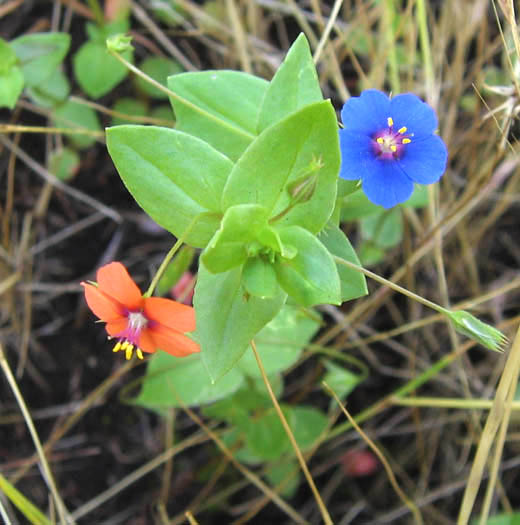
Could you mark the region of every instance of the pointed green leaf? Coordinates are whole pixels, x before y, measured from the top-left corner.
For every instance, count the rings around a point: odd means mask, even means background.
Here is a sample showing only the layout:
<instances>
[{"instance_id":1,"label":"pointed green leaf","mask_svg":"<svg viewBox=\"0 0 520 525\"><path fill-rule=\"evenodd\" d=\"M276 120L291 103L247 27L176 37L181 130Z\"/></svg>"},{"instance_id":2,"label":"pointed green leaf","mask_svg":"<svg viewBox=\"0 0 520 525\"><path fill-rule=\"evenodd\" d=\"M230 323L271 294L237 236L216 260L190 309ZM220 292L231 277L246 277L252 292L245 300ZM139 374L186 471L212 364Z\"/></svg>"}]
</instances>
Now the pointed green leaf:
<instances>
[{"instance_id":1,"label":"pointed green leaf","mask_svg":"<svg viewBox=\"0 0 520 525\"><path fill-rule=\"evenodd\" d=\"M291 197L284 188L303 174L319 159L324 166L318 171L316 188L310 200L295 206L278 221L278 226L296 224L316 233L324 226L331 214L335 203L339 165L340 159L336 115L329 101L324 101L309 105L265 130L251 145L237 162L225 186L222 201L224 209L234 205L249 203L261 204L271 210L273 217L285 210L291 202Z\"/></svg>"},{"instance_id":2,"label":"pointed green leaf","mask_svg":"<svg viewBox=\"0 0 520 525\"><path fill-rule=\"evenodd\" d=\"M152 56L147 58L140 64L139 68L146 74L161 84L166 86L168 76L180 73L183 71L182 66L173 60L158 56ZM154 98L161 99L167 99L168 95L151 84L141 77L136 76L135 81L136 85L141 92Z\"/></svg>"},{"instance_id":3,"label":"pointed green leaf","mask_svg":"<svg viewBox=\"0 0 520 525\"><path fill-rule=\"evenodd\" d=\"M128 69L108 52L104 43L100 43L91 40L83 44L75 55L73 61L75 77L83 90L91 97L96 99L108 93L128 75ZM120 54L127 60L132 62L132 51L130 50Z\"/></svg>"},{"instance_id":4,"label":"pointed green leaf","mask_svg":"<svg viewBox=\"0 0 520 525\"><path fill-rule=\"evenodd\" d=\"M376 245L382 248L388 248L396 245L401 242L403 235L403 226L402 213L399 206L389 210L385 210L379 207L378 213L367 216L361 219L360 223L361 229L361 235L363 239L372 241Z\"/></svg>"},{"instance_id":5,"label":"pointed green leaf","mask_svg":"<svg viewBox=\"0 0 520 525\"><path fill-rule=\"evenodd\" d=\"M173 129L150 126L125 125L107 129L107 146L110 154L123 181L138 203L155 221L177 237L182 236L197 215L204 214L187 237L186 242L195 247L204 247L218 228L220 219L220 195L226 179L233 166L231 161L206 143L196 138Z\"/></svg>"},{"instance_id":6,"label":"pointed green leaf","mask_svg":"<svg viewBox=\"0 0 520 525\"><path fill-rule=\"evenodd\" d=\"M36 86L28 88L28 93L35 103L46 108L53 108L64 102L70 94L70 85L67 77L60 68L59 68L54 71L52 75Z\"/></svg>"},{"instance_id":7,"label":"pointed green leaf","mask_svg":"<svg viewBox=\"0 0 520 525\"><path fill-rule=\"evenodd\" d=\"M331 254L342 258L357 265L361 265L356 253L350 242L342 230L338 227L330 224L319 234L318 238ZM343 302L363 296L368 293L365 276L361 273L355 270L342 265L337 264L337 269L341 283L341 297Z\"/></svg>"},{"instance_id":8,"label":"pointed green leaf","mask_svg":"<svg viewBox=\"0 0 520 525\"><path fill-rule=\"evenodd\" d=\"M174 357L164 352L158 352L149 362L140 394L132 401L136 404L150 408L160 408L175 407L180 405L175 393L176 392L184 404L190 406L210 403L227 397L240 387L244 379L242 374L237 370L233 370L219 381L213 384L202 361L200 354L196 354L181 358Z\"/></svg>"},{"instance_id":9,"label":"pointed green leaf","mask_svg":"<svg viewBox=\"0 0 520 525\"><path fill-rule=\"evenodd\" d=\"M326 248L316 237L306 230L297 226L290 226L279 231L282 244L293 246L297 251L296 257L289 259L278 257L274 266L278 281L284 290L299 304L306 306L329 303L334 304L341 304L341 289L339 277L335 262Z\"/></svg>"},{"instance_id":10,"label":"pointed green leaf","mask_svg":"<svg viewBox=\"0 0 520 525\"><path fill-rule=\"evenodd\" d=\"M7 73L0 73L0 107L7 107L12 110L15 107L19 97L23 90L24 84L24 77L20 68L16 66L12 66Z\"/></svg>"},{"instance_id":11,"label":"pointed green leaf","mask_svg":"<svg viewBox=\"0 0 520 525\"><path fill-rule=\"evenodd\" d=\"M195 289L194 304L196 312L197 325L195 336L202 349L202 358L213 380L216 381L232 368L241 357L251 341L256 335L279 311L286 299L286 294L281 292L271 299L263 299L248 295L242 284L242 268L235 268L224 273L212 274L201 263L199 270L197 284Z\"/></svg>"},{"instance_id":12,"label":"pointed green leaf","mask_svg":"<svg viewBox=\"0 0 520 525\"><path fill-rule=\"evenodd\" d=\"M11 501L31 524L36 525L51 525L51 521L28 499L0 473L0 489L5 496Z\"/></svg>"},{"instance_id":13,"label":"pointed green leaf","mask_svg":"<svg viewBox=\"0 0 520 525\"><path fill-rule=\"evenodd\" d=\"M246 262L243 269L243 283L246 290L249 294L261 298L272 298L278 293L280 288L278 283L273 265L261 256L257 257L249 258Z\"/></svg>"},{"instance_id":14,"label":"pointed green leaf","mask_svg":"<svg viewBox=\"0 0 520 525\"><path fill-rule=\"evenodd\" d=\"M306 37L303 33L293 43L280 67L273 78L268 88L260 110L259 120L257 128L259 133L271 125L311 103L320 101L323 99L316 70Z\"/></svg>"},{"instance_id":15,"label":"pointed green leaf","mask_svg":"<svg viewBox=\"0 0 520 525\"><path fill-rule=\"evenodd\" d=\"M305 346L312 338L319 328L320 324L319 319L312 318L301 308L285 304L275 318L266 325L254 338L256 346L266 372L268 376L284 371L297 362ZM261 377L257 362L252 352L245 352L237 366L246 376L257 378Z\"/></svg>"},{"instance_id":16,"label":"pointed green leaf","mask_svg":"<svg viewBox=\"0 0 520 525\"><path fill-rule=\"evenodd\" d=\"M202 261L208 270L214 273L224 272L245 262L248 256L248 244L255 240L259 231L267 227L268 210L262 206L251 204L229 207L221 222L220 228L215 234L201 256Z\"/></svg>"},{"instance_id":17,"label":"pointed green leaf","mask_svg":"<svg viewBox=\"0 0 520 525\"><path fill-rule=\"evenodd\" d=\"M56 107L53 113L53 117L57 127L76 129L79 128L88 131L101 131L100 124L96 113L92 108L74 101L69 100ZM68 139L80 148L86 148L92 145L96 140L93 135L80 133L67 135Z\"/></svg>"},{"instance_id":18,"label":"pointed green leaf","mask_svg":"<svg viewBox=\"0 0 520 525\"><path fill-rule=\"evenodd\" d=\"M265 80L245 73L225 70L219 71L192 72L174 75L168 78L168 88L178 95L180 99L171 97L171 101L177 120L177 129L202 139L233 160L237 160L256 136L256 124L261 103L268 85Z\"/></svg>"},{"instance_id":19,"label":"pointed green leaf","mask_svg":"<svg viewBox=\"0 0 520 525\"><path fill-rule=\"evenodd\" d=\"M70 46L70 36L65 33L35 33L22 36L10 42L11 46L20 61L20 66L22 70L25 80L27 86L36 86L50 76L54 72L65 56Z\"/></svg>"}]
</instances>

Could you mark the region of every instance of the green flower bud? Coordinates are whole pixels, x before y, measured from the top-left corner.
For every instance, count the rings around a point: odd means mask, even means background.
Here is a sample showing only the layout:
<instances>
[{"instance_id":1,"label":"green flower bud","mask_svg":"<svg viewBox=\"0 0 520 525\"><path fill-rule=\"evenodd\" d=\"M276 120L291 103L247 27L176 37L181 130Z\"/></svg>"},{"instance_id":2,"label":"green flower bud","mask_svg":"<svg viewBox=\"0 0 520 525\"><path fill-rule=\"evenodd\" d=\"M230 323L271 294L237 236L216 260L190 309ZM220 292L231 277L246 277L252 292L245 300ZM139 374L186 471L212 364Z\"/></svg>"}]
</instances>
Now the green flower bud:
<instances>
[{"instance_id":1,"label":"green flower bud","mask_svg":"<svg viewBox=\"0 0 520 525\"><path fill-rule=\"evenodd\" d=\"M501 352L504 350L504 346L507 342L507 337L497 329L481 321L468 312L461 310L459 311L447 311L446 313L452 322L456 331L467 336L480 343L484 346L494 351Z\"/></svg>"}]
</instances>

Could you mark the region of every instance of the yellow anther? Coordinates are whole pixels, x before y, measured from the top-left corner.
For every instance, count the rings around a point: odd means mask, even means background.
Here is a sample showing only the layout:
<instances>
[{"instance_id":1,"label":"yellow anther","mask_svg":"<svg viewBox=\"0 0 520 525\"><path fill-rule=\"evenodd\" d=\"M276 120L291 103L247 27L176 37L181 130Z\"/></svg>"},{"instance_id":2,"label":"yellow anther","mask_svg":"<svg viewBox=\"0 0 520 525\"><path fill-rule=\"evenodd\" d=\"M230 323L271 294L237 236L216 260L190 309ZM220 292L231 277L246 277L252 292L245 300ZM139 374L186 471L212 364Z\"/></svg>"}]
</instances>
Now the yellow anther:
<instances>
[{"instance_id":1,"label":"yellow anther","mask_svg":"<svg viewBox=\"0 0 520 525\"><path fill-rule=\"evenodd\" d=\"M407 131L407 127L403 126L404 127L401 127L398 131L399 134L403 134Z\"/></svg>"},{"instance_id":2,"label":"yellow anther","mask_svg":"<svg viewBox=\"0 0 520 525\"><path fill-rule=\"evenodd\" d=\"M130 360L131 359L134 347L134 345L130 344L129 344L126 349L125 352L125 356L126 360Z\"/></svg>"},{"instance_id":3,"label":"yellow anther","mask_svg":"<svg viewBox=\"0 0 520 525\"><path fill-rule=\"evenodd\" d=\"M136 354L139 359L141 360L145 359L144 358L143 354L140 348L137 348L136 350Z\"/></svg>"},{"instance_id":4,"label":"yellow anther","mask_svg":"<svg viewBox=\"0 0 520 525\"><path fill-rule=\"evenodd\" d=\"M391 145L390 147L391 151L395 153L397 150L397 146L395 145Z\"/></svg>"},{"instance_id":5,"label":"yellow anther","mask_svg":"<svg viewBox=\"0 0 520 525\"><path fill-rule=\"evenodd\" d=\"M392 127L394 123L392 117L388 117L387 120L388 126L391 127Z\"/></svg>"},{"instance_id":6,"label":"yellow anther","mask_svg":"<svg viewBox=\"0 0 520 525\"><path fill-rule=\"evenodd\" d=\"M376 141L377 141L378 144L384 144L384 139L382 137L378 137Z\"/></svg>"},{"instance_id":7,"label":"yellow anther","mask_svg":"<svg viewBox=\"0 0 520 525\"><path fill-rule=\"evenodd\" d=\"M121 350L125 350L128 346L130 344L128 340L126 340L122 343L121 348Z\"/></svg>"},{"instance_id":8,"label":"yellow anther","mask_svg":"<svg viewBox=\"0 0 520 525\"><path fill-rule=\"evenodd\" d=\"M118 352L121 348L121 342L119 342L114 346L113 351L114 353Z\"/></svg>"},{"instance_id":9,"label":"yellow anther","mask_svg":"<svg viewBox=\"0 0 520 525\"><path fill-rule=\"evenodd\" d=\"M412 140L408 138L405 138L402 140L402 144L409 144L411 141Z\"/></svg>"}]
</instances>

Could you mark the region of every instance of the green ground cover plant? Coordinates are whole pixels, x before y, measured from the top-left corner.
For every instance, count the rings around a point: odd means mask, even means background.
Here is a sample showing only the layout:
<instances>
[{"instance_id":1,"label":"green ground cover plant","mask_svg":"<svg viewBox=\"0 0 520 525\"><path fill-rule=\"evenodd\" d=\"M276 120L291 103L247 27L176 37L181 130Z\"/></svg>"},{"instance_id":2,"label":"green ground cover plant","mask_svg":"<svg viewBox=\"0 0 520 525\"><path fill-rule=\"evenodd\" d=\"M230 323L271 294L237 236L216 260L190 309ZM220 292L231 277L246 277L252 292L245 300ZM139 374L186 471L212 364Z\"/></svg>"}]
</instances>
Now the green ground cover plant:
<instances>
[{"instance_id":1,"label":"green ground cover plant","mask_svg":"<svg viewBox=\"0 0 520 525\"><path fill-rule=\"evenodd\" d=\"M9 402L3 426L23 436L20 453L8 437L9 455L0 479L2 517L7 524L21 518L33 523L146 522L171 523L386 523L514 523L520 503L514 492L516 396L520 364L515 307L518 256L515 243L518 172L516 129L519 43L513 2L438 5L420 0L401 5L393 1L332 3L164 2L159 5L92 0L85 4L48 2L49 32L34 31L20 16L16 0L0 13L0 27L16 21L0 42L1 145L4 158L0 290L3 297L0 357ZM103 456L107 464L66 492L67 472L53 455L78 423L88 444L99 431L99 446L69 452L78 465L90 454ZM62 417L43 427L37 417L56 404ZM35 460L41 464L43 479L28 475ZM118 454L105 447L105 439L117 442ZM128 491L139 496L128 508ZM462 30L455 20L471 20Z\"/></svg>"}]
</instances>

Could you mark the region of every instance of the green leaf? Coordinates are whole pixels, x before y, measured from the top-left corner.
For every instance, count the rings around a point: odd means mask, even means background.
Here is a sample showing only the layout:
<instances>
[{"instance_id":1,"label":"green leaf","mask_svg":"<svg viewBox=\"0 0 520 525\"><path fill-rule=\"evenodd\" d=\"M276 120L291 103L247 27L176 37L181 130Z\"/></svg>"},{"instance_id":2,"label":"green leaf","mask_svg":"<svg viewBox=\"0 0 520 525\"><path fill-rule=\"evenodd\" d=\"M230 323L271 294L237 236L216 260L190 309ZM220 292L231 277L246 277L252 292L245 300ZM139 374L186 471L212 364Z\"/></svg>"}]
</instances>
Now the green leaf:
<instances>
[{"instance_id":1,"label":"green leaf","mask_svg":"<svg viewBox=\"0 0 520 525\"><path fill-rule=\"evenodd\" d=\"M6 40L0 38L0 74L2 75L8 73L12 67L16 65L17 60L18 60L15 52Z\"/></svg>"},{"instance_id":2,"label":"green leaf","mask_svg":"<svg viewBox=\"0 0 520 525\"><path fill-rule=\"evenodd\" d=\"M243 284L247 292L251 295L261 298L273 298L280 290L273 265L261 255L257 257L249 258L246 262L243 269Z\"/></svg>"},{"instance_id":3,"label":"green leaf","mask_svg":"<svg viewBox=\"0 0 520 525\"><path fill-rule=\"evenodd\" d=\"M74 56L73 63L75 76L84 92L93 98L98 98L109 92L127 76L128 72L127 68L108 52L104 43L100 43L91 40L83 44ZM132 51L126 51L120 55L132 63Z\"/></svg>"},{"instance_id":4,"label":"green leaf","mask_svg":"<svg viewBox=\"0 0 520 525\"><path fill-rule=\"evenodd\" d=\"M203 214L186 239L186 243L195 247L204 247L218 228L220 219L220 197L225 181L233 166L231 161L206 143L196 138L173 129L150 126L127 125L107 128L107 148L125 185L141 207L159 224L177 237L182 236L197 215Z\"/></svg>"},{"instance_id":5,"label":"green leaf","mask_svg":"<svg viewBox=\"0 0 520 525\"><path fill-rule=\"evenodd\" d=\"M401 211L398 206L390 210L379 209L378 213L365 217L360 221L361 229L361 234L363 239L372 241L373 243L382 248L389 248L400 243L403 235L403 224Z\"/></svg>"},{"instance_id":6,"label":"green leaf","mask_svg":"<svg viewBox=\"0 0 520 525\"><path fill-rule=\"evenodd\" d=\"M282 483L284 483L279 493L285 498L290 499L295 495L301 481L300 468L296 461L288 461L281 463L275 463L271 465L265 474L266 478L269 480L271 485L275 487Z\"/></svg>"},{"instance_id":7,"label":"green leaf","mask_svg":"<svg viewBox=\"0 0 520 525\"><path fill-rule=\"evenodd\" d=\"M117 100L112 109L115 112L131 116L145 116L147 113L147 106L143 101L133 98L125 97ZM135 124L135 121L129 120L122 116L116 116L114 115L112 119L112 126L128 124Z\"/></svg>"},{"instance_id":8,"label":"green leaf","mask_svg":"<svg viewBox=\"0 0 520 525\"><path fill-rule=\"evenodd\" d=\"M361 265L356 253L349 240L340 228L329 223L323 231L319 234L318 238L331 254L342 258L357 265ZM355 270L337 263L337 269L341 283L341 298L343 302L363 296L368 293L365 276L361 273Z\"/></svg>"},{"instance_id":9,"label":"green leaf","mask_svg":"<svg viewBox=\"0 0 520 525\"><path fill-rule=\"evenodd\" d=\"M278 257L275 266L278 281L284 290L299 304L306 306L329 303L336 304L341 304L341 284L335 262L326 248L316 237L306 230L297 226L290 226L279 231L282 244L293 246L297 251L296 257L290 259Z\"/></svg>"},{"instance_id":10,"label":"green leaf","mask_svg":"<svg viewBox=\"0 0 520 525\"><path fill-rule=\"evenodd\" d=\"M101 129L97 115L93 109L85 105L69 100L59 106L54 110L53 117L57 127L69 128L73 129L81 128L88 131L100 131ZM68 139L80 148L86 148L92 145L96 140L93 135L86 134L82 134L80 129L77 134L73 134L67 135Z\"/></svg>"},{"instance_id":11,"label":"green leaf","mask_svg":"<svg viewBox=\"0 0 520 525\"><path fill-rule=\"evenodd\" d=\"M363 191L360 188L359 190L348 194L342 199L341 221L346 222L379 213L382 208L369 201ZM353 181L357 183L359 181Z\"/></svg>"},{"instance_id":12,"label":"green leaf","mask_svg":"<svg viewBox=\"0 0 520 525\"><path fill-rule=\"evenodd\" d=\"M253 454L264 460L276 460L287 450L288 440L286 433L281 423L278 415L273 408L265 412L260 416L255 417L248 426L246 433L246 444Z\"/></svg>"},{"instance_id":13,"label":"green leaf","mask_svg":"<svg viewBox=\"0 0 520 525\"><path fill-rule=\"evenodd\" d=\"M49 171L62 181L67 181L73 178L80 166L80 159L77 153L69 148L61 148L61 149L51 152L49 159Z\"/></svg>"},{"instance_id":14,"label":"green leaf","mask_svg":"<svg viewBox=\"0 0 520 525\"><path fill-rule=\"evenodd\" d=\"M233 160L237 160L256 136L256 124L261 103L268 85L265 80L242 72L219 70L221 71L189 72L168 77L168 87L182 99L170 98L177 120L177 129L198 137L207 142Z\"/></svg>"},{"instance_id":15,"label":"green leaf","mask_svg":"<svg viewBox=\"0 0 520 525\"><path fill-rule=\"evenodd\" d=\"M231 206L248 203L259 204L273 211L273 217L287 209L291 201L290 194L283 189L293 181L297 179L319 160L323 166L318 173L318 181L311 199L295 206L276 222L279 226L297 224L316 234L325 225L334 208L340 159L336 115L329 101L324 101L309 105L263 131L237 162L226 184L222 198L223 207L226 209Z\"/></svg>"},{"instance_id":16,"label":"green leaf","mask_svg":"<svg viewBox=\"0 0 520 525\"><path fill-rule=\"evenodd\" d=\"M297 362L305 346L312 338L319 328L320 324L318 320L312 318L300 308L285 304L275 318L266 325L254 338L256 346L266 372L268 376L284 371ZM248 376L257 378L261 377L255 357L252 351L247 351L241 358L237 366L242 372Z\"/></svg>"},{"instance_id":17,"label":"green leaf","mask_svg":"<svg viewBox=\"0 0 520 525\"><path fill-rule=\"evenodd\" d=\"M66 100L70 92L70 85L67 77L59 67L53 74L36 86L28 88L28 93L35 103L46 108L53 108Z\"/></svg>"},{"instance_id":18,"label":"green leaf","mask_svg":"<svg viewBox=\"0 0 520 525\"><path fill-rule=\"evenodd\" d=\"M259 232L267 227L268 210L262 206L251 204L245 204L228 208L221 222L220 228L215 234L202 254L201 258L207 269L214 273L223 272L243 264L248 256L248 244L255 240Z\"/></svg>"},{"instance_id":19,"label":"green leaf","mask_svg":"<svg viewBox=\"0 0 520 525\"><path fill-rule=\"evenodd\" d=\"M13 485L0 473L0 489L18 509L31 524L36 525L51 525L51 521L29 500Z\"/></svg>"},{"instance_id":20,"label":"green leaf","mask_svg":"<svg viewBox=\"0 0 520 525\"><path fill-rule=\"evenodd\" d=\"M0 74L0 107L7 107L12 110L16 105L18 99L23 90L24 84L24 77L20 68L14 66L9 69L9 72Z\"/></svg>"},{"instance_id":21,"label":"green leaf","mask_svg":"<svg viewBox=\"0 0 520 525\"><path fill-rule=\"evenodd\" d=\"M359 257L361 262L363 266L371 266L376 264L380 262L384 259L385 253L384 249L376 245L371 241L363 241L358 248Z\"/></svg>"},{"instance_id":22,"label":"green leaf","mask_svg":"<svg viewBox=\"0 0 520 525\"><path fill-rule=\"evenodd\" d=\"M0 107L7 107L13 110L24 86L24 78L21 69L16 65L17 57L14 51L6 41L0 38Z\"/></svg>"},{"instance_id":23,"label":"green leaf","mask_svg":"<svg viewBox=\"0 0 520 525\"><path fill-rule=\"evenodd\" d=\"M191 406L209 403L227 397L238 389L243 382L243 375L238 371L233 370L216 383L212 384L205 367L199 354L178 358L163 352L159 352L150 360L140 393L133 401L136 404L150 408L163 408L180 406L175 393L176 392L184 404Z\"/></svg>"},{"instance_id":24,"label":"green leaf","mask_svg":"<svg viewBox=\"0 0 520 525\"><path fill-rule=\"evenodd\" d=\"M65 33L35 33L19 37L9 43L20 61L20 66L22 70L25 80L27 86L37 86L51 75L52 75L65 56L70 46L70 36Z\"/></svg>"},{"instance_id":25,"label":"green leaf","mask_svg":"<svg viewBox=\"0 0 520 525\"><path fill-rule=\"evenodd\" d=\"M241 280L242 268L235 268L225 273L211 274L202 263L199 267L198 279L195 290L194 303L197 321L195 336L202 348L202 358L213 380L217 380L230 370L241 357L251 341L256 335L280 310L286 299L286 294L280 291L275 297L266 299L250 296L245 292Z\"/></svg>"},{"instance_id":26,"label":"green leaf","mask_svg":"<svg viewBox=\"0 0 520 525\"><path fill-rule=\"evenodd\" d=\"M301 33L292 45L280 67L273 78L268 88L260 110L259 119L257 128L259 133L271 125L311 103L320 101L323 99L316 70L305 34Z\"/></svg>"},{"instance_id":27,"label":"green leaf","mask_svg":"<svg viewBox=\"0 0 520 525\"><path fill-rule=\"evenodd\" d=\"M340 399L346 398L362 380L361 376L353 373L344 367L340 366L329 360L323 360L324 363L327 369L327 373L323 379L331 388L336 393ZM336 402L333 398L330 404L335 406Z\"/></svg>"},{"instance_id":28,"label":"green leaf","mask_svg":"<svg viewBox=\"0 0 520 525\"><path fill-rule=\"evenodd\" d=\"M520 525L520 512L514 512L512 513L503 513L488 517L485 521L486 525ZM471 525L479 525L481 522L481 518L476 518L471 521Z\"/></svg>"},{"instance_id":29,"label":"green leaf","mask_svg":"<svg viewBox=\"0 0 520 525\"><path fill-rule=\"evenodd\" d=\"M161 84L166 86L167 82L167 78L171 75L177 74L183 71L182 66L173 60L157 56L153 56L145 59L140 65L140 69L146 74ZM139 90L149 96L159 99L167 99L168 95L148 82L141 77L138 76L134 79Z\"/></svg>"},{"instance_id":30,"label":"green leaf","mask_svg":"<svg viewBox=\"0 0 520 525\"><path fill-rule=\"evenodd\" d=\"M296 440L302 450L307 450L314 444L327 427L328 423L328 418L319 410L312 407L296 406L290 409L288 420Z\"/></svg>"}]
</instances>

